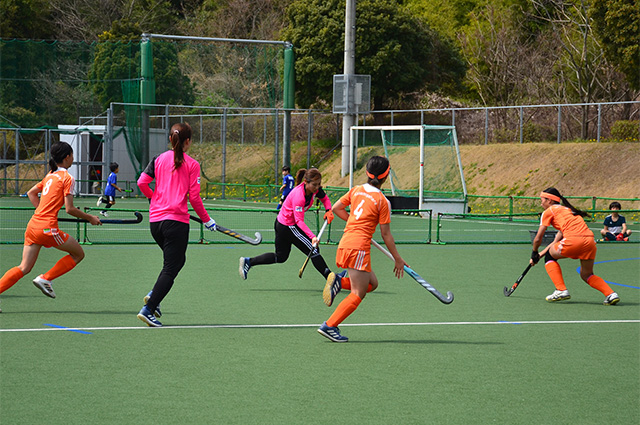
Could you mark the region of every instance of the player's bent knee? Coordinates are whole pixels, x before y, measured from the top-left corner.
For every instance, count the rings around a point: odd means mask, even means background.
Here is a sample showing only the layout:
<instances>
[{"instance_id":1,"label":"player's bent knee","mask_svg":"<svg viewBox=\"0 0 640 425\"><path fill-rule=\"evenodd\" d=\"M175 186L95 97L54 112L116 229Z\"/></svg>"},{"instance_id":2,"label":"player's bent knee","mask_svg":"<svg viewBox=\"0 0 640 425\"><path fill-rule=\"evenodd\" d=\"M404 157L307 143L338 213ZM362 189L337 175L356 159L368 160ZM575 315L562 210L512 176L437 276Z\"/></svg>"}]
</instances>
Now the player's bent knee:
<instances>
[{"instance_id":1,"label":"player's bent knee","mask_svg":"<svg viewBox=\"0 0 640 425\"><path fill-rule=\"evenodd\" d=\"M545 255L544 260L545 260L545 264L550 261L556 261L556 259L551 255L550 250L548 250Z\"/></svg>"}]
</instances>

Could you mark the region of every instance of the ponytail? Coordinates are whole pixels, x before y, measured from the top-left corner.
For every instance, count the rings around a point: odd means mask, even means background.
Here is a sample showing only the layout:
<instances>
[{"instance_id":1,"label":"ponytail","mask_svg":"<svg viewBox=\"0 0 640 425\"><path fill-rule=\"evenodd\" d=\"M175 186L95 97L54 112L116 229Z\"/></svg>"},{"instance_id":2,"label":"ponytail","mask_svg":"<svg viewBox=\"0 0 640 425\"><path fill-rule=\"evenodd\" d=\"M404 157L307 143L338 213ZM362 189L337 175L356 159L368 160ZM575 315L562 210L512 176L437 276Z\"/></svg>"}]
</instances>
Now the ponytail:
<instances>
[{"instance_id":1,"label":"ponytail","mask_svg":"<svg viewBox=\"0 0 640 425\"><path fill-rule=\"evenodd\" d=\"M302 183L303 180L307 171L306 169L299 169L296 174L295 181L296 186Z\"/></svg>"},{"instance_id":2,"label":"ponytail","mask_svg":"<svg viewBox=\"0 0 640 425\"><path fill-rule=\"evenodd\" d=\"M184 144L186 140L191 139L191 135L192 133L190 125L187 123L177 123L172 126L170 132L169 138L172 148L174 152L174 169L176 170L183 164L184 160Z\"/></svg>"},{"instance_id":3,"label":"ponytail","mask_svg":"<svg viewBox=\"0 0 640 425\"><path fill-rule=\"evenodd\" d=\"M559 198L562 205L570 209L574 215L577 215L583 217L590 217L590 215L586 212L576 208L564 197L560 193L557 189L553 187L549 187L542 192L541 197L544 197L545 194L549 194L555 197ZM554 198L547 198L553 200L557 202Z\"/></svg>"},{"instance_id":4,"label":"ponytail","mask_svg":"<svg viewBox=\"0 0 640 425\"><path fill-rule=\"evenodd\" d=\"M50 151L50 158L48 162L50 167L51 172L55 172L58 168L58 164L61 164L64 159L69 155L73 153L73 150L69 144L65 142L59 141L52 144Z\"/></svg>"}]
</instances>

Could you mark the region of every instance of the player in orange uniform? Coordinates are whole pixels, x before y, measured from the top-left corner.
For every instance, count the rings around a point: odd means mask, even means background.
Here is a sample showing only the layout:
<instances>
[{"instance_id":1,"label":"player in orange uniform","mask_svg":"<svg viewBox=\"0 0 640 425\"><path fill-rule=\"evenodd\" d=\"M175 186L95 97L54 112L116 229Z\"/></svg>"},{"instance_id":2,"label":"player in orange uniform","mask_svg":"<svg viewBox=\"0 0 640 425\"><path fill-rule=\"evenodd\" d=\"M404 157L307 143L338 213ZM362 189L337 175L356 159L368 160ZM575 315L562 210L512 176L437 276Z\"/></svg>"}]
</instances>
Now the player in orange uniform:
<instances>
[{"instance_id":1,"label":"player in orange uniform","mask_svg":"<svg viewBox=\"0 0 640 425\"><path fill-rule=\"evenodd\" d=\"M358 306L367 293L378 288L378 280L371 268L370 251L372 238L378 223L383 240L395 260L394 273L399 278L403 276L405 263L396 248L393 236L390 231L390 203L380 189L387 177L390 169L389 161L386 157L374 156L368 162L366 168L369 183L354 187L332 207L334 214L347 222L336 255L336 266L348 269L349 278L343 277L341 272L332 283L328 281L323 292L324 301L329 307L341 288L350 289L351 293L339 304L331 317L318 328L318 332L334 342L347 342L348 338L341 335L338 327ZM350 214L344 209L351 204Z\"/></svg>"},{"instance_id":2,"label":"player in orange uniform","mask_svg":"<svg viewBox=\"0 0 640 425\"><path fill-rule=\"evenodd\" d=\"M545 299L550 302L566 300L571 298L565 284L560 267L557 260L563 258L581 259L580 276L585 282L605 295L604 305L614 305L620 301L618 294L611 289L604 280L593 273L593 268L597 250L593 232L587 226L583 218L589 214L572 206L554 187L546 189L540 194L542 207L545 209L541 217L540 227L533 241L533 250L530 262L533 266L539 261L540 255L538 251L547 227L551 225L558 230L555 239L543 253L545 253L545 268L555 286L556 290Z\"/></svg>"},{"instance_id":3,"label":"player in orange uniform","mask_svg":"<svg viewBox=\"0 0 640 425\"><path fill-rule=\"evenodd\" d=\"M73 151L70 145L64 142L55 142L50 149L51 158L49 162L51 170L42 181L31 188L27 194L29 199L36 209L26 228L22 260L19 266L11 268L0 279L0 294L12 286L21 278L32 270L42 247L54 247L69 254L60 259L49 271L36 277L33 282L44 294L52 298L56 297L52 287L52 281L75 267L84 257L84 251L78 242L70 235L58 229L58 212L64 204L67 213L75 217L86 220L93 225L101 225L99 218L85 213L74 206L72 190L74 185L74 178L68 173L67 169L73 162Z\"/></svg>"}]
</instances>

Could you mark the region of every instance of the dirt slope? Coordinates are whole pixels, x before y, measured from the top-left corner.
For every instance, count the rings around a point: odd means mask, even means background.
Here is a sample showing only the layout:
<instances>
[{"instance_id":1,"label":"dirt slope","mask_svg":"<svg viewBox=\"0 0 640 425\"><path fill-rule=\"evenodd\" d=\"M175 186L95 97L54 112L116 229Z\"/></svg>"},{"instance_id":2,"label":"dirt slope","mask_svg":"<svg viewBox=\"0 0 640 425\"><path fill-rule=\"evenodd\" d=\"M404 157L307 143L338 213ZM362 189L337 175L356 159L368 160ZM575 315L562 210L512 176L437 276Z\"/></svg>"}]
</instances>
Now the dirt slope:
<instances>
[{"instance_id":1,"label":"dirt slope","mask_svg":"<svg viewBox=\"0 0 640 425\"><path fill-rule=\"evenodd\" d=\"M480 195L507 195L536 196L544 187L555 186L565 195L631 198L640 198L640 143L596 143L566 144L530 143L526 144L508 144L461 146L461 156L468 192ZM397 154L390 154L391 162L401 182L418 187L418 148L411 148ZM335 155L321 166L324 186L348 186L348 177L340 178L341 159L339 155ZM355 183L366 181L363 170L359 170L354 176ZM368 155L361 150L360 156Z\"/></svg>"}]
</instances>

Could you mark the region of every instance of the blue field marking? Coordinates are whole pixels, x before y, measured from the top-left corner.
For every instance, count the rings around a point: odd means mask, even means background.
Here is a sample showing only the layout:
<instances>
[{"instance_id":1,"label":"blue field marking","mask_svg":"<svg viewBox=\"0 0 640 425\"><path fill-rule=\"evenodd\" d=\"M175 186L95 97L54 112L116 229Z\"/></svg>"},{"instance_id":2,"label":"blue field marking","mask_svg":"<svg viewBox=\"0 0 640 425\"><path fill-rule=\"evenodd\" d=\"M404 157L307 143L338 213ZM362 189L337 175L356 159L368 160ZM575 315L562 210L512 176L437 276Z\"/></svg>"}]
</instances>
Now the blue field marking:
<instances>
[{"instance_id":1,"label":"blue field marking","mask_svg":"<svg viewBox=\"0 0 640 425\"><path fill-rule=\"evenodd\" d=\"M594 265L597 264L609 263L614 262L624 261L635 260L640 260L640 258L628 258L624 259L620 259L610 260L595 262ZM631 288L636 289L640 289L640 287L618 283L605 280L605 282L609 284L618 286ZM580 272L580 267L579 266L576 270L576 271L579 275Z\"/></svg>"},{"instance_id":2,"label":"blue field marking","mask_svg":"<svg viewBox=\"0 0 640 425\"><path fill-rule=\"evenodd\" d=\"M85 331L77 329L70 328L62 326L51 324L44 324L44 326L47 326L60 329L66 330L83 334L92 334L92 332Z\"/></svg>"}]
</instances>

